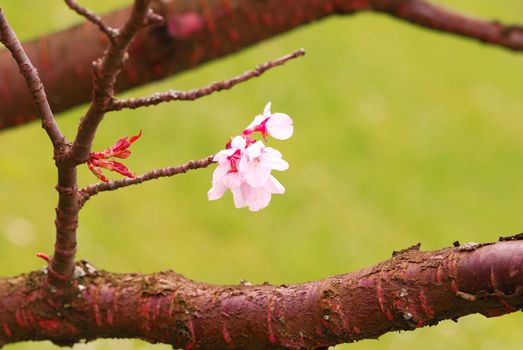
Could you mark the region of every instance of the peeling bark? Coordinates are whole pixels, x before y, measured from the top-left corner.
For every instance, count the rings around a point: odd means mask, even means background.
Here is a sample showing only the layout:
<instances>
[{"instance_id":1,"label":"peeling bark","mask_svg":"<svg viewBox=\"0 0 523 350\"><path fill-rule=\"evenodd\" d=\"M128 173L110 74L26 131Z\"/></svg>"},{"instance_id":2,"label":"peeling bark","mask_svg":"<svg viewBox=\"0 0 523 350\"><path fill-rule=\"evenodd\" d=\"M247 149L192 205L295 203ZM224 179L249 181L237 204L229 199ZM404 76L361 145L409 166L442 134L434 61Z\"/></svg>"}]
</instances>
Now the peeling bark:
<instances>
[{"instance_id":1,"label":"peeling bark","mask_svg":"<svg viewBox=\"0 0 523 350\"><path fill-rule=\"evenodd\" d=\"M86 262L78 262L76 269L75 287L64 304L57 304L46 284L45 270L0 280L0 343L5 344L28 340L50 340L59 345L71 345L80 341L101 338L140 338L153 343L164 343L187 349L316 349L342 343L377 337L389 331L411 330L473 313L480 313L488 317L498 316L520 310L523 305L523 240L509 240L490 244L470 244L429 252L421 252L417 246L397 253L389 260L353 273L330 277L323 280L294 285L241 285L217 286L193 281L171 271L148 275L136 274L117 274L96 270Z\"/></svg>"}]
</instances>

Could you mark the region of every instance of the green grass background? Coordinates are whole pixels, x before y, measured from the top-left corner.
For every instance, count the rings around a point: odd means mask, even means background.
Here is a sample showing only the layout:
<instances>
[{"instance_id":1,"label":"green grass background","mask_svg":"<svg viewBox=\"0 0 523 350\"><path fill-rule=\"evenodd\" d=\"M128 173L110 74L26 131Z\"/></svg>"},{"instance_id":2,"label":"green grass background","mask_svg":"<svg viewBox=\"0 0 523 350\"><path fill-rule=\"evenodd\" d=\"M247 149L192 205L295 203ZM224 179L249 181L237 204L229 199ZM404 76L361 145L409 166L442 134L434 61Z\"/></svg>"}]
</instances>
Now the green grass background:
<instances>
[{"instance_id":1,"label":"green grass background","mask_svg":"<svg viewBox=\"0 0 523 350\"><path fill-rule=\"evenodd\" d=\"M229 136L239 133L270 99L274 108L295 118L295 136L289 140L269 142L282 151L291 169L276 175L288 190L284 196L274 196L269 208L257 213L235 209L230 194L220 201L208 202L205 195L210 186L212 168L94 197L81 213L78 256L101 268L122 272L133 271L152 272L171 268L193 279L217 283L237 283L243 278L252 282L295 283L351 271L388 258L393 251L421 241L423 249L435 249L450 245L452 241L488 241L523 230L522 200L523 196L523 55L463 39L420 29L379 14L364 14L351 17L338 17L310 25L211 64L129 93L132 97L172 88L192 88L227 77L303 46L309 55L232 90L193 102L183 102L109 115L101 126L95 149L104 149L120 137L143 130L143 137L133 147L133 155L126 163L137 173L202 157L219 150ZM55 175L49 142L37 123L0 133L0 275L8 276L43 267L35 252L51 252L54 237ZM473 316L412 332L394 333L336 349L521 349L522 313L495 319ZM10 0L1 4L21 39L27 39L80 22L60 1ZM519 0L449 0L440 2L472 14L512 22L523 23L523 3ZM74 346L78 349L167 349L171 347L128 340L102 340ZM59 124L71 138L85 106L60 115ZM97 1L83 1L100 13L124 5L129 1ZM6 345L9 350L58 348L47 342ZM82 185L96 180L84 166L79 172Z\"/></svg>"}]
</instances>

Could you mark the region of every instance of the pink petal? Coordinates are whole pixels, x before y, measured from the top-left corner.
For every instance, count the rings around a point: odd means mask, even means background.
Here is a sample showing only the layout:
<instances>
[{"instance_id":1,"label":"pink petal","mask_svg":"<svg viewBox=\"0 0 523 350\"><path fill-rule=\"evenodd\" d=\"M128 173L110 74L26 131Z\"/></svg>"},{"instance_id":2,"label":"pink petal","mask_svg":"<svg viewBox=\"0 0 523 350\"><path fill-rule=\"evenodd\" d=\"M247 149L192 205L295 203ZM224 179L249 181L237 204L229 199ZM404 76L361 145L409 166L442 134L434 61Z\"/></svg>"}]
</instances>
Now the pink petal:
<instances>
[{"instance_id":1,"label":"pink petal","mask_svg":"<svg viewBox=\"0 0 523 350\"><path fill-rule=\"evenodd\" d=\"M213 174L212 184L214 185L219 182L222 182L224 177L224 175L225 177L230 169L229 165L226 163L222 163L224 164L219 164L214 171Z\"/></svg>"},{"instance_id":2,"label":"pink petal","mask_svg":"<svg viewBox=\"0 0 523 350\"><path fill-rule=\"evenodd\" d=\"M292 136L293 132L293 123L291 118L287 114L279 113L274 113L269 119L266 124L267 130L271 136L277 139L282 140L288 139Z\"/></svg>"},{"instance_id":3,"label":"pink petal","mask_svg":"<svg viewBox=\"0 0 523 350\"><path fill-rule=\"evenodd\" d=\"M247 126L246 130L249 130L250 128L251 132L257 126L261 124L266 118L265 116L261 115L257 115L251 123Z\"/></svg>"},{"instance_id":4,"label":"pink petal","mask_svg":"<svg viewBox=\"0 0 523 350\"><path fill-rule=\"evenodd\" d=\"M221 164L223 162L228 162L228 160L227 158L233 154L236 150L234 149L225 149L227 150L222 150L220 151L214 156L213 161L217 162Z\"/></svg>"},{"instance_id":5,"label":"pink petal","mask_svg":"<svg viewBox=\"0 0 523 350\"><path fill-rule=\"evenodd\" d=\"M269 168L258 166L252 166L246 171L242 174L245 180L250 186L255 187L262 187L266 183L268 178L270 174L271 169Z\"/></svg>"},{"instance_id":6,"label":"pink petal","mask_svg":"<svg viewBox=\"0 0 523 350\"><path fill-rule=\"evenodd\" d=\"M257 141L256 142L248 147L247 148L244 153L247 157L249 160L253 160L255 158L259 156L262 150L265 147L262 141Z\"/></svg>"},{"instance_id":7,"label":"pink petal","mask_svg":"<svg viewBox=\"0 0 523 350\"><path fill-rule=\"evenodd\" d=\"M243 184L239 187L236 187L231 189L232 195L233 193L233 198L234 204L236 208L242 208L246 206L247 206L246 197L249 193L250 193L251 189L247 184Z\"/></svg>"},{"instance_id":8,"label":"pink petal","mask_svg":"<svg viewBox=\"0 0 523 350\"><path fill-rule=\"evenodd\" d=\"M208 199L211 200L216 200L222 197L226 191L226 187L224 186L220 183L219 183L214 186L208 191Z\"/></svg>"},{"instance_id":9,"label":"pink petal","mask_svg":"<svg viewBox=\"0 0 523 350\"><path fill-rule=\"evenodd\" d=\"M263 115L265 117L269 117L271 114L271 110L270 112L271 106L271 102L269 101L264 108Z\"/></svg>"},{"instance_id":10,"label":"pink petal","mask_svg":"<svg viewBox=\"0 0 523 350\"><path fill-rule=\"evenodd\" d=\"M271 175L265 187L271 193L278 194L282 194L285 192L285 188L284 187L275 177Z\"/></svg>"},{"instance_id":11,"label":"pink petal","mask_svg":"<svg viewBox=\"0 0 523 350\"><path fill-rule=\"evenodd\" d=\"M287 170L289 166L288 162L282 159L282 153L275 149L270 147L266 147L264 150L264 163L269 167L272 169L276 170L281 171Z\"/></svg>"},{"instance_id":12,"label":"pink petal","mask_svg":"<svg viewBox=\"0 0 523 350\"><path fill-rule=\"evenodd\" d=\"M258 211L263 208L267 207L270 202L271 198L271 194L262 188L258 188L253 190L250 195L247 199L247 203L250 211Z\"/></svg>"},{"instance_id":13,"label":"pink petal","mask_svg":"<svg viewBox=\"0 0 523 350\"><path fill-rule=\"evenodd\" d=\"M233 138L231 142L231 147L234 149L238 149L242 151L245 149L246 144L246 140L241 136L237 136Z\"/></svg>"}]
</instances>

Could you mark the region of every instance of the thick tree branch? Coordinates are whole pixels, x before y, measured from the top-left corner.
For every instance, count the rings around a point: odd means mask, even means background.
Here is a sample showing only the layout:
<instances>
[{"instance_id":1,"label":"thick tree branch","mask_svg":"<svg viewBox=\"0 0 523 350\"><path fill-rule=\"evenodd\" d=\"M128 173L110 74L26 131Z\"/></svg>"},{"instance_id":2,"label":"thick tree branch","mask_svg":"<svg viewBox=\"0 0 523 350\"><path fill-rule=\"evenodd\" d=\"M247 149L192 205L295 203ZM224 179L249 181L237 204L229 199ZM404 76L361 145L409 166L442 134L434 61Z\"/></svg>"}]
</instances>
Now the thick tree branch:
<instances>
[{"instance_id":1,"label":"thick tree branch","mask_svg":"<svg viewBox=\"0 0 523 350\"><path fill-rule=\"evenodd\" d=\"M177 100L194 100L223 90L227 90L239 84L247 81L255 77L258 77L267 71L275 67L282 65L292 59L305 55L305 49L300 49L296 51L274 60L266 62L233 78L218 82L211 83L207 86L186 91L172 90L160 93L156 93L150 96L140 98L120 99L116 99L109 105L108 109L112 111L117 111L127 108L134 109Z\"/></svg>"},{"instance_id":2,"label":"thick tree branch","mask_svg":"<svg viewBox=\"0 0 523 350\"><path fill-rule=\"evenodd\" d=\"M54 252L48 267L48 278L50 284L58 297L66 293L70 286L73 275L77 241L76 233L78 225L79 198L76 167L70 167L57 162L58 174L58 182L56 189L59 195L55 221L56 233Z\"/></svg>"},{"instance_id":3,"label":"thick tree branch","mask_svg":"<svg viewBox=\"0 0 523 350\"><path fill-rule=\"evenodd\" d=\"M6 344L20 341L49 339L60 345L70 345L84 339L109 338L140 338L153 343L160 342L187 349L318 349L341 343L376 337L390 331L410 330L475 313L480 313L488 317L497 316L520 310L523 305L523 241L516 240L483 245L471 244L429 252L420 252L415 247L395 254L392 259L353 273L330 277L323 280L295 285L240 285L218 286L192 281L170 271L151 275L131 274L115 274L96 270L85 262L77 264L75 283L78 292L68 305L52 305L43 297L40 289L46 275L42 271L0 280L0 344Z\"/></svg>"},{"instance_id":4,"label":"thick tree branch","mask_svg":"<svg viewBox=\"0 0 523 350\"><path fill-rule=\"evenodd\" d=\"M113 191L128 186L140 184L144 182L165 177L170 177L178 174L185 173L189 170L204 168L213 163L214 154L203 159L190 161L181 165L152 170L142 175L132 178L128 178L106 182L97 183L86 187L80 190L81 199L80 203L82 205L93 196L104 191Z\"/></svg>"},{"instance_id":5,"label":"thick tree branch","mask_svg":"<svg viewBox=\"0 0 523 350\"><path fill-rule=\"evenodd\" d=\"M190 349L323 349L331 345L375 337L393 330L409 330L474 313L496 316L520 310L523 305L523 242L519 236L493 244L468 244L432 252L419 252L419 245L393 254L392 259L357 272L293 286L258 285L218 286L191 281L173 272L165 272L152 275L110 273L96 270L85 262L74 264L79 207L94 194L206 166L212 162L212 157L179 166L156 170L136 178L91 185L78 192L75 166L87 160L97 128L107 111L121 109L112 107L117 77L122 70L128 48L140 27L161 22L149 9L150 0L135 0L135 5L130 13L130 20L113 36L107 52L95 65L95 83L92 103L80 126L72 146L64 139L54 121L40 81L0 11L0 38L13 52L40 111L44 126L55 146L59 197L56 220L57 239L54 254L45 270L17 277L0 279L0 345L26 340L50 340L60 345L70 345L85 339L104 338L138 338ZM332 13L348 13L368 9L385 12L422 25L471 37L516 50L521 50L521 29L503 27L476 20L466 19L420 0L387 0L349 1L305 0L297 6L295 2L257 1L215 1L191 2L168 0L154 3L165 17L165 27L152 30L138 39L135 49L149 49L146 53L159 56L158 62L167 63L153 68L155 76L136 79L137 74L150 74L151 69L129 65L125 77L135 85L170 74L179 68L162 55L181 44L189 44L190 50L176 52L190 66L248 45L260 39L245 34L240 28L264 28L262 36L269 36ZM66 1L103 31L111 32L101 19L71 1ZM127 100L122 106L131 108L162 102L162 97ZM200 91L202 95L227 87L234 82L218 83ZM150 48L158 44L153 37L165 46L165 51L151 52ZM177 13L171 7L174 3L187 5ZM8 96L12 92L0 86L1 94ZM280 16L292 8L294 17ZM187 98L198 96L197 92L187 92ZM303 8L317 14L310 18ZM164 95L164 100L173 99L172 95ZM256 6L266 11L257 13ZM225 35L218 28L227 28Z\"/></svg>"},{"instance_id":6,"label":"thick tree branch","mask_svg":"<svg viewBox=\"0 0 523 350\"><path fill-rule=\"evenodd\" d=\"M440 5L436 5L424 0L370 0L373 10L387 13L394 17L402 19L420 26L460 36L472 38L482 42L502 47L516 51L523 51L523 27L514 25L505 25L497 21L487 21L451 11Z\"/></svg>"},{"instance_id":7,"label":"thick tree branch","mask_svg":"<svg viewBox=\"0 0 523 350\"><path fill-rule=\"evenodd\" d=\"M519 51L523 50L523 30L518 26L504 25L498 22L470 18L421 0L318 0L286 1L229 0L225 2L218 0L199 1L185 0L153 0L153 10L165 18L165 26L150 29L136 39L130 49L130 57L116 85L116 90L121 91L151 82L240 50L261 41L306 24L336 14L345 15L367 10L385 12L395 17L412 22L420 26L443 31ZM54 111L58 112L89 101L91 96L90 63L102 55L107 46L107 39L100 37L98 27L89 23L77 26L65 31L47 36L26 44L26 50L41 73ZM5 53L0 51L0 69L2 78L0 82L0 129L25 123L36 118L29 104L31 98L20 81ZM110 27L119 27L129 17L130 7L104 17L103 21ZM60 65L50 64L59 61Z\"/></svg>"},{"instance_id":8,"label":"thick tree branch","mask_svg":"<svg viewBox=\"0 0 523 350\"><path fill-rule=\"evenodd\" d=\"M27 82L42 117L44 127L53 141L56 165L58 169L58 183L56 187L59 197L56 213L56 242L53 256L49 259L48 274L48 281L51 287L52 295L64 300L70 297L70 289L74 271L74 264L77 244L76 237L79 211L87 199L98 192L111 190L161 177L171 176L192 169L204 167L213 162L211 157L198 161L193 161L180 166L154 170L136 178L91 186L80 192L78 191L76 167L92 157L91 148L98 127L107 111L119 109L110 107L115 100L114 95L115 81L125 61L129 46L140 29L151 24L157 24L162 21L149 8L152 0L136 0L128 20L121 29L115 30L108 49L104 55L94 63L94 76L93 98L87 113L80 121L75 139L72 145L65 139L58 128L51 111L41 82L36 71L31 64L20 43L9 26L0 9L0 38L12 52ZM203 96L222 89L226 89L261 74L271 68L304 54L302 49L277 60L266 63L233 79L213 84L208 87L183 94L189 96ZM102 25L99 18L73 1L66 0L69 6L95 23L98 27ZM122 105L131 108L159 103L148 99L130 101L124 101ZM130 153L123 154L120 156L126 158ZM138 135L130 139L137 139Z\"/></svg>"}]
</instances>

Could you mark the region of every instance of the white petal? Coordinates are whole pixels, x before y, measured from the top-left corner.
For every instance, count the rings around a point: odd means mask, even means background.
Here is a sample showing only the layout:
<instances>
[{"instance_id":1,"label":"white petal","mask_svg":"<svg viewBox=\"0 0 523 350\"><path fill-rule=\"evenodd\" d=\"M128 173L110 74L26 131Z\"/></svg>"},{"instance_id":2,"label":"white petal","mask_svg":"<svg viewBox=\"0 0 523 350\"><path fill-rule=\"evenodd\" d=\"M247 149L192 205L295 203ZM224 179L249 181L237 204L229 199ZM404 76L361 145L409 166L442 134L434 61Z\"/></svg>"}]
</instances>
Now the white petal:
<instances>
[{"instance_id":1,"label":"white petal","mask_svg":"<svg viewBox=\"0 0 523 350\"><path fill-rule=\"evenodd\" d=\"M223 162L228 161L227 158L228 157L234 153L236 151L233 149L226 149L220 151L214 156L213 160L221 164Z\"/></svg>"},{"instance_id":2,"label":"white petal","mask_svg":"<svg viewBox=\"0 0 523 350\"><path fill-rule=\"evenodd\" d=\"M208 199L211 200L216 200L222 197L224 194L226 190L226 187L222 185L224 184L219 183L214 186L208 191Z\"/></svg>"},{"instance_id":3,"label":"white petal","mask_svg":"<svg viewBox=\"0 0 523 350\"><path fill-rule=\"evenodd\" d=\"M264 186L267 181L271 171L271 169L260 165L257 166L252 164L246 168L246 169L242 174L243 177L248 184L253 187L260 187Z\"/></svg>"},{"instance_id":4,"label":"white petal","mask_svg":"<svg viewBox=\"0 0 523 350\"><path fill-rule=\"evenodd\" d=\"M271 194L264 189L262 188L258 188L253 190L251 194L247 199L247 204L249 207L250 211L257 211L266 207L267 207L271 199Z\"/></svg>"},{"instance_id":5,"label":"white petal","mask_svg":"<svg viewBox=\"0 0 523 350\"><path fill-rule=\"evenodd\" d=\"M281 159L282 155L282 153L278 150L272 147L265 147L264 152L264 157L272 159Z\"/></svg>"},{"instance_id":6,"label":"white petal","mask_svg":"<svg viewBox=\"0 0 523 350\"><path fill-rule=\"evenodd\" d=\"M223 178L222 182L225 187L231 189L231 190L234 188L238 188L242 183L243 182L238 173L229 173Z\"/></svg>"},{"instance_id":7,"label":"white petal","mask_svg":"<svg viewBox=\"0 0 523 350\"><path fill-rule=\"evenodd\" d=\"M268 175L270 174L271 169L263 166L260 164L259 160L256 159L250 162L247 157L242 157L238 168L241 176L244 181L248 183L248 185L255 187L259 187L264 185L266 183Z\"/></svg>"},{"instance_id":8,"label":"white petal","mask_svg":"<svg viewBox=\"0 0 523 350\"><path fill-rule=\"evenodd\" d=\"M288 162L282 159L282 153L275 149L270 147L266 147L264 150L263 155L263 163L265 164L272 169L276 170L281 171L287 170L289 166Z\"/></svg>"},{"instance_id":9,"label":"white petal","mask_svg":"<svg viewBox=\"0 0 523 350\"><path fill-rule=\"evenodd\" d=\"M280 140L284 140L290 138L293 133L293 123L291 118L287 114L279 113L274 113L269 119L266 124L267 130L270 135L275 138Z\"/></svg>"},{"instance_id":10,"label":"white petal","mask_svg":"<svg viewBox=\"0 0 523 350\"><path fill-rule=\"evenodd\" d=\"M253 129L258 125L262 123L266 118L265 116L261 115L257 115L252 122L248 125L246 129Z\"/></svg>"},{"instance_id":11,"label":"white petal","mask_svg":"<svg viewBox=\"0 0 523 350\"><path fill-rule=\"evenodd\" d=\"M237 136L233 138L231 142L231 147L234 149L238 149L242 151L245 149L246 144L246 140L241 136Z\"/></svg>"},{"instance_id":12,"label":"white petal","mask_svg":"<svg viewBox=\"0 0 523 350\"><path fill-rule=\"evenodd\" d=\"M232 195L233 193L233 198L234 204L236 208L242 208L246 206L247 206L247 204L244 196L242 192L238 186L237 188L231 189Z\"/></svg>"},{"instance_id":13,"label":"white petal","mask_svg":"<svg viewBox=\"0 0 523 350\"><path fill-rule=\"evenodd\" d=\"M265 146L264 145L261 141L258 141L246 148L244 155L245 154L249 160L253 160L255 158L259 156Z\"/></svg>"},{"instance_id":14,"label":"white petal","mask_svg":"<svg viewBox=\"0 0 523 350\"><path fill-rule=\"evenodd\" d=\"M213 177L212 181L213 185L214 185L219 182L222 182L224 177L224 175L225 177L230 169L230 167L229 165L224 163L225 164L219 164L213 173Z\"/></svg>"},{"instance_id":15,"label":"white petal","mask_svg":"<svg viewBox=\"0 0 523 350\"><path fill-rule=\"evenodd\" d=\"M241 173L247 172L251 165L249 160L245 154L243 154L238 164L238 169L240 173Z\"/></svg>"},{"instance_id":16,"label":"white petal","mask_svg":"<svg viewBox=\"0 0 523 350\"><path fill-rule=\"evenodd\" d=\"M285 192L285 188L284 187L275 177L271 175L269 178L267 183L265 187L270 193L281 194L283 194Z\"/></svg>"},{"instance_id":17,"label":"white petal","mask_svg":"<svg viewBox=\"0 0 523 350\"><path fill-rule=\"evenodd\" d=\"M265 117L269 117L271 114L271 110L270 112L271 106L271 102L269 101L264 108L263 115Z\"/></svg>"},{"instance_id":18,"label":"white petal","mask_svg":"<svg viewBox=\"0 0 523 350\"><path fill-rule=\"evenodd\" d=\"M284 171L288 169L289 168L289 164L285 160L281 159L280 160L274 161L270 163L271 168L275 170L282 171Z\"/></svg>"}]
</instances>

